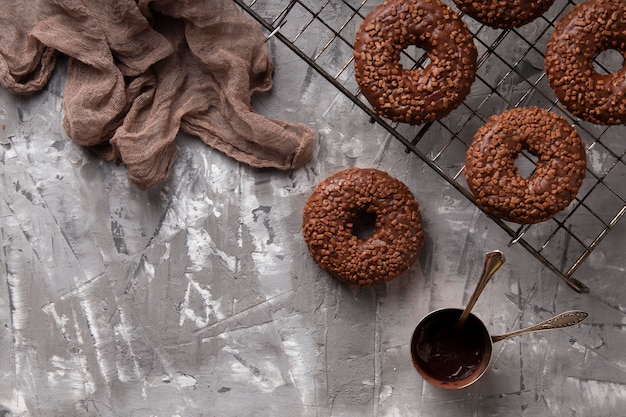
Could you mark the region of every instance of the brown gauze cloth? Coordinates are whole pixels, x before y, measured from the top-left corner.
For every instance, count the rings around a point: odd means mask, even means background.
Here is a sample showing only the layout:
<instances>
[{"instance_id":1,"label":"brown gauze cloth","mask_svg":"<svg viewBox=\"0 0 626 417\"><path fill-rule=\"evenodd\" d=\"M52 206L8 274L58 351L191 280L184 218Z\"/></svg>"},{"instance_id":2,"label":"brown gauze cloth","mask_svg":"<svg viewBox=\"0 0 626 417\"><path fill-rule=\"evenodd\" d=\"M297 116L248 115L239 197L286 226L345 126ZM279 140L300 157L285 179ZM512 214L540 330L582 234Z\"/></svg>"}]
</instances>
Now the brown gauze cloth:
<instances>
[{"instance_id":1,"label":"brown gauze cloth","mask_svg":"<svg viewBox=\"0 0 626 417\"><path fill-rule=\"evenodd\" d=\"M273 63L260 25L250 17L243 14L232 0L1 0L0 5L0 83L14 94L27 94L43 89L52 74L59 52L69 58L63 101L65 130L74 141L91 149L106 160L122 160L127 167L131 181L143 190L166 179L177 156L175 139L179 130L198 137L205 143L237 160L255 167L271 167L286 170L301 166L312 157L314 132L307 126L266 117L255 112L251 105L251 95L272 88Z\"/></svg>"}]
</instances>

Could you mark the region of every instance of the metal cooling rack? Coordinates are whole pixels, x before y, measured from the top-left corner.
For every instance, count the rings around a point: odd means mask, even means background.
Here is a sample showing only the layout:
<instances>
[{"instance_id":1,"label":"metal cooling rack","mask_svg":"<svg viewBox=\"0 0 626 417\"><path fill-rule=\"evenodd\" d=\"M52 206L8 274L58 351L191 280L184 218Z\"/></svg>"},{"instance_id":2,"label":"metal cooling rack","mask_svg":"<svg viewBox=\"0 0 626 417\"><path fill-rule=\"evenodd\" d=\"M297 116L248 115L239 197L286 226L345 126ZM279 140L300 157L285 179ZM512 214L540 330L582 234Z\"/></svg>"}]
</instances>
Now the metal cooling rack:
<instances>
[{"instance_id":1,"label":"metal cooling rack","mask_svg":"<svg viewBox=\"0 0 626 417\"><path fill-rule=\"evenodd\" d=\"M468 188L463 175L465 152L475 132L491 115L512 107L534 105L546 108L564 116L576 127L586 144L588 154L594 163L588 165L587 177L575 201L565 210L550 220L539 224L522 226L487 215L511 237L510 246L520 245L577 292L586 293L590 288L572 276L626 212L626 126L598 126L575 119L563 109L551 90L543 70L544 50L556 22L579 1L557 0L544 16L521 28L512 30L495 30L480 24L467 16L461 15L473 34L479 53L477 78L466 101L449 116L436 122L417 127L389 121L378 116L361 94L354 78L352 47L356 31L365 15L383 0L232 0L268 30L268 38L275 37L359 107L372 122L380 125L450 184L476 205L475 199ZM407 48L400 61L404 67L423 67L429 62L426 53L416 48ZM609 73L621 67L623 59L609 52L596 58L596 71ZM529 167L532 171L532 156L527 155ZM458 10L451 1L446 1L453 9Z\"/></svg>"}]
</instances>

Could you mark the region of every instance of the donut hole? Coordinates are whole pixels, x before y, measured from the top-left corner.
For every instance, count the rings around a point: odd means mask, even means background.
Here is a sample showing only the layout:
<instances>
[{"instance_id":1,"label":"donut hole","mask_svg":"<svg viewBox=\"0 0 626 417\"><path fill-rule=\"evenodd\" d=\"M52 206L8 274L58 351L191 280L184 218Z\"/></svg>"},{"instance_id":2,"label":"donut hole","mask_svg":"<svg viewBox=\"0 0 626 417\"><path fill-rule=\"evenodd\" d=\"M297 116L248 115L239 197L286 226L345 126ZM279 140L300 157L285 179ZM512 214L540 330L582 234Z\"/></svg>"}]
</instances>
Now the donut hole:
<instances>
[{"instance_id":1,"label":"donut hole","mask_svg":"<svg viewBox=\"0 0 626 417\"><path fill-rule=\"evenodd\" d=\"M612 74L621 70L624 66L624 56L618 51L614 49L608 49L603 51L596 56L593 62L593 66L595 71L599 74L605 75L608 74Z\"/></svg>"},{"instance_id":2,"label":"donut hole","mask_svg":"<svg viewBox=\"0 0 626 417\"><path fill-rule=\"evenodd\" d=\"M534 173L538 159L535 155L528 152L521 152L517 157L514 163L518 173L522 178L526 179L530 177Z\"/></svg>"},{"instance_id":3,"label":"donut hole","mask_svg":"<svg viewBox=\"0 0 626 417\"><path fill-rule=\"evenodd\" d=\"M425 69L429 65L431 61L426 50L415 45L409 45L404 49L400 55L400 66L405 69L410 70L418 68Z\"/></svg>"},{"instance_id":4,"label":"donut hole","mask_svg":"<svg viewBox=\"0 0 626 417\"><path fill-rule=\"evenodd\" d=\"M357 212L352 222L353 223L352 232L356 237L362 240L366 240L373 236L374 232L376 229L376 223L377 217L375 213L367 210L363 210L358 212Z\"/></svg>"}]
</instances>

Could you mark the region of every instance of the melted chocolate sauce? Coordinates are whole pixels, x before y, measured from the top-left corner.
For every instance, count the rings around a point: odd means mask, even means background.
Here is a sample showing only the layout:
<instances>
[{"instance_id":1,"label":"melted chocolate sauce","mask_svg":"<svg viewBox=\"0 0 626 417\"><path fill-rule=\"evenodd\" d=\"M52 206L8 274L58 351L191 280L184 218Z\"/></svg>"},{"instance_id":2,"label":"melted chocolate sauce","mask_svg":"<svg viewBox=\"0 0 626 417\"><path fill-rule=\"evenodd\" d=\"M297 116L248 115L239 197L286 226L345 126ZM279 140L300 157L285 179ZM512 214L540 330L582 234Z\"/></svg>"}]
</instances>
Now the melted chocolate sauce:
<instances>
[{"instance_id":1,"label":"melted chocolate sauce","mask_svg":"<svg viewBox=\"0 0 626 417\"><path fill-rule=\"evenodd\" d=\"M416 365L433 378L442 382L454 382L464 380L472 376L488 358L490 351L489 336L483 325L476 317L471 315L461 329L455 329L455 325L461 315L461 310L451 309L437 312L426 318L416 330L411 343L411 353Z\"/></svg>"}]
</instances>

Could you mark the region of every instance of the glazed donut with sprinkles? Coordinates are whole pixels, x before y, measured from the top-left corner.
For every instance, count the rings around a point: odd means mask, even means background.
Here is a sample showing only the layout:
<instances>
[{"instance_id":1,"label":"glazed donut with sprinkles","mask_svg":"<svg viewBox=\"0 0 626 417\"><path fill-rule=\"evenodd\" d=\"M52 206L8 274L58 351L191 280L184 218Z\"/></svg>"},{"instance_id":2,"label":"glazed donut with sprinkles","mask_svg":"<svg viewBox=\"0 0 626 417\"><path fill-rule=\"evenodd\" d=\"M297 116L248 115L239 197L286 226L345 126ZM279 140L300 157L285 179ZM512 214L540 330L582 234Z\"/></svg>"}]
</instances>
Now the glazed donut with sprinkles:
<instances>
[{"instance_id":1,"label":"glazed donut with sprinkles","mask_svg":"<svg viewBox=\"0 0 626 417\"><path fill-rule=\"evenodd\" d=\"M546 221L567 207L576 196L586 174L586 157L584 143L575 129L561 116L542 108L530 107L511 109L491 117L487 121L477 132L466 154L465 178L470 189L474 195L477 203L483 210L504 220L522 224L531 224ZM534 170L530 176L523 178L516 165L516 161L524 149L537 158Z\"/></svg>"},{"instance_id":2,"label":"glazed donut with sprinkles","mask_svg":"<svg viewBox=\"0 0 626 417\"><path fill-rule=\"evenodd\" d=\"M616 71L607 74L598 72L594 66L594 59L603 52L610 50L617 51L622 57L626 57L626 0L587 0L576 6L558 22L547 46L545 61L545 69L549 83L558 98L567 110L575 116L587 121L601 125L617 125L626 123L626 61L622 61L622 67Z\"/></svg>"},{"instance_id":3,"label":"glazed donut with sprinkles","mask_svg":"<svg viewBox=\"0 0 626 417\"><path fill-rule=\"evenodd\" d=\"M349 168L338 172L322 181L316 188L305 204L303 215L302 233L311 255L317 264L338 280L362 286L380 284L395 278L410 268L418 258L425 242L419 206L413 195L406 185L382 171L374 169Z\"/></svg>"},{"instance_id":4,"label":"glazed donut with sprinkles","mask_svg":"<svg viewBox=\"0 0 626 417\"><path fill-rule=\"evenodd\" d=\"M439 0L386 0L367 15L358 29L354 44L355 76L361 91L376 113L395 122L403 122L414 125L429 123L447 115L461 104L469 92L476 75L477 51L470 32L457 13ZM430 61L425 68L405 68L400 64L402 52L412 45L424 49Z\"/></svg>"},{"instance_id":5,"label":"glazed donut with sprinkles","mask_svg":"<svg viewBox=\"0 0 626 417\"><path fill-rule=\"evenodd\" d=\"M506 1L505 7L502 0L454 0L454 2L460 10L466 13L476 20L493 28L508 29L520 27L533 21L548 11L555 0L516 0Z\"/></svg>"}]
</instances>

